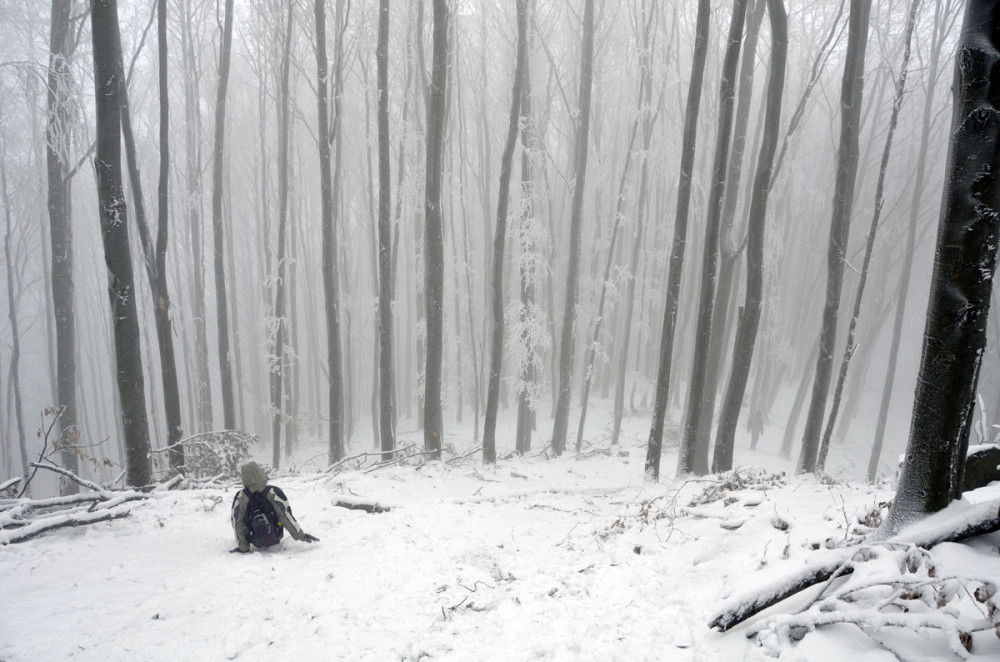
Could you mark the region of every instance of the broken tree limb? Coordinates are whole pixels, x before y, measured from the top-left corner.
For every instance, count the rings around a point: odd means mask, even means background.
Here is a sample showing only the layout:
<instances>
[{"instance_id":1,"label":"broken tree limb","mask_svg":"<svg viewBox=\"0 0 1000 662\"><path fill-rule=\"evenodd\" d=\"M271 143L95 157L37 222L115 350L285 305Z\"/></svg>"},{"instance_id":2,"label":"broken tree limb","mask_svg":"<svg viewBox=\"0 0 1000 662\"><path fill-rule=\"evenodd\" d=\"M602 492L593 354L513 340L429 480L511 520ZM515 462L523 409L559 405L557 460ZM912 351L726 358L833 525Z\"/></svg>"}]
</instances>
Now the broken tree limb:
<instances>
[{"instance_id":1,"label":"broken tree limb","mask_svg":"<svg viewBox=\"0 0 1000 662\"><path fill-rule=\"evenodd\" d=\"M765 587L746 591L726 600L717 614L709 623L709 627L715 627L724 632L772 606L812 586L838 575L845 575L853 572L854 557L865 547L856 547L831 553ZM927 549L944 542L954 542L1000 530L1000 498L969 507L957 503L946 509L908 527L896 535L870 546L884 545L888 546L913 545Z\"/></svg>"},{"instance_id":2,"label":"broken tree limb","mask_svg":"<svg viewBox=\"0 0 1000 662\"><path fill-rule=\"evenodd\" d=\"M377 514L390 511L391 507L374 501L340 495L333 502L333 506L356 510L361 510L373 514Z\"/></svg>"},{"instance_id":3,"label":"broken tree limb","mask_svg":"<svg viewBox=\"0 0 1000 662\"><path fill-rule=\"evenodd\" d=\"M35 521L14 530L0 530L0 545L24 542L45 532L60 528L90 524L123 518L130 515L130 511L101 511L97 512L85 512L62 515Z\"/></svg>"},{"instance_id":4,"label":"broken tree limb","mask_svg":"<svg viewBox=\"0 0 1000 662\"><path fill-rule=\"evenodd\" d=\"M51 463L33 462L29 466L38 469L45 469L59 474L66 477L82 486L92 490L106 499L111 497L111 493L97 484L82 478L70 471Z\"/></svg>"}]
</instances>

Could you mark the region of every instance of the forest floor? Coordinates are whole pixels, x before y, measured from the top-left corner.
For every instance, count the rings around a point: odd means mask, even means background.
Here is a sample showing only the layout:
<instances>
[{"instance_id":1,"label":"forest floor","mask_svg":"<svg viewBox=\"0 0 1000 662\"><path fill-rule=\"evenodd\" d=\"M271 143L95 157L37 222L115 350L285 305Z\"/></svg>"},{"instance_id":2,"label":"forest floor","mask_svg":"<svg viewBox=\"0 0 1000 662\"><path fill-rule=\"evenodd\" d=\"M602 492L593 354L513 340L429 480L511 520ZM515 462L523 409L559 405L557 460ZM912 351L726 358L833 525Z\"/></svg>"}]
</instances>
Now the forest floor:
<instances>
[{"instance_id":1,"label":"forest floor","mask_svg":"<svg viewBox=\"0 0 1000 662\"><path fill-rule=\"evenodd\" d=\"M765 435L757 452L738 439L735 474L673 480L677 448L667 446L659 484L644 483L643 470L648 418L627 421L621 447L608 448L608 428L596 417L594 437L579 457L571 451L554 460L541 450L511 458L512 435L502 431L498 465L483 468L478 454L454 461L401 464L370 470L352 464L333 474L316 473L322 445L302 443L295 456L296 473L275 473L270 480L284 489L302 526L321 541L310 545L287 538L275 548L243 555L228 553L235 545L229 522L229 506L238 485L155 493L149 499L124 505L132 514L124 519L53 532L24 543L0 546L0 661L97 660L512 660L789 660L1000 659L1000 642L990 629L973 634L971 655L934 628L884 637L877 611L868 627L837 623L787 637L768 629L768 619L803 609L816 597L794 597L724 634L707 626L729 594L795 571L827 548L842 544L857 521L893 496L888 488L792 476L791 463L776 456L778 440ZM968 545L943 544L933 549L936 574L955 577L967 594L984 578L1000 584L996 536ZM389 510L375 515L334 505L340 499L378 502ZM448 436L459 457L476 446L470 436ZM421 444L418 431L401 432L401 441ZM256 448L255 457L264 463L270 449Z\"/></svg>"}]
</instances>

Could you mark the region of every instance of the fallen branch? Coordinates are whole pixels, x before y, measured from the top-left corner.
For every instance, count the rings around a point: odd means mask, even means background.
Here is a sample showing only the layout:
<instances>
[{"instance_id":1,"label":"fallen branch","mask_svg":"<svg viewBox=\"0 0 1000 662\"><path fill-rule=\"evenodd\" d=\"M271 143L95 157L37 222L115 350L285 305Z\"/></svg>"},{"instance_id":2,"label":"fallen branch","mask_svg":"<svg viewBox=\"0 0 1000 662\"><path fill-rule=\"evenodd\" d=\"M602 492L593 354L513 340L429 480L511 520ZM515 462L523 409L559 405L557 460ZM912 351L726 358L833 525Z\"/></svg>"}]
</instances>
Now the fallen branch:
<instances>
[{"instance_id":1,"label":"fallen branch","mask_svg":"<svg viewBox=\"0 0 1000 662\"><path fill-rule=\"evenodd\" d=\"M373 514L377 514L390 511L391 508L374 501L345 497L342 496L334 501L334 506L355 510L361 510Z\"/></svg>"},{"instance_id":2,"label":"fallen branch","mask_svg":"<svg viewBox=\"0 0 1000 662\"><path fill-rule=\"evenodd\" d=\"M855 547L840 553L834 553L822 560L812 563L768 587L755 589L726 600L717 614L709 623L709 627L717 627L723 632L776 604L816 584L826 581L835 575L845 575L853 572L853 560L860 548ZM1000 499L974 505L957 515L954 506L931 516L878 544L889 546L908 544L927 549L944 542L955 542L968 538L1000 530Z\"/></svg>"},{"instance_id":3,"label":"fallen branch","mask_svg":"<svg viewBox=\"0 0 1000 662\"><path fill-rule=\"evenodd\" d=\"M103 511L99 512L86 512L63 515L34 521L14 530L0 530L0 545L24 542L48 531L60 528L77 526L124 518L130 515L130 511Z\"/></svg>"},{"instance_id":4,"label":"fallen branch","mask_svg":"<svg viewBox=\"0 0 1000 662\"><path fill-rule=\"evenodd\" d=\"M66 469L50 463L38 463L32 462L29 466L38 469L45 469L56 473L66 477L82 486L92 490L103 498L110 498L111 493L97 484L80 477Z\"/></svg>"}]
</instances>

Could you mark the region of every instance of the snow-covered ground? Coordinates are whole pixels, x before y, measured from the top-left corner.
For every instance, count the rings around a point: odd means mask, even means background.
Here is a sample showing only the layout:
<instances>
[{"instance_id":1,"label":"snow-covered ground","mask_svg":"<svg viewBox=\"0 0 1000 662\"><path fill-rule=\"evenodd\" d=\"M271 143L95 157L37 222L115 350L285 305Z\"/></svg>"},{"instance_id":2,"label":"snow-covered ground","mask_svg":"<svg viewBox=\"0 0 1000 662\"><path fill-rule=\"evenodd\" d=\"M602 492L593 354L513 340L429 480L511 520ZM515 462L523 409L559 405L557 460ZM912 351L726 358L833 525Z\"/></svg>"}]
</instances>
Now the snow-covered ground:
<instances>
[{"instance_id":1,"label":"snow-covered ground","mask_svg":"<svg viewBox=\"0 0 1000 662\"><path fill-rule=\"evenodd\" d=\"M130 518L53 532L28 542L0 547L0 656L3 662L68 660L566 660L837 660L948 659L965 652L932 629L887 639L891 654L855 625L835 624L817 629L793 645L770 615L801 610L816 593L798 596L724 634L707 627L728 596L794 571L843 540L858 517L892 496L889 491L858 484L823 484L810 477L789 477L791 464L776 457L777 440L766 435L757 452L740 439L736 454L744 487L720 491L720 477L674 481L675 448L666 451L660 484L643 482L644 443L649 419L629 420L623 447L584 455L505 457L493 468L484 468L477 454L463 461L402 465L321 475L306 459L323 453L321 446L304 444L297 453L299 474L271 476L285 490L304 529L322 540L311 545L286 538L278 547L245 555L228 553L236 545L229 525L229 505L237 487L155 493L149 500L126 504ZM977 547L945 544L933 550L933 576L954 577L959 591L974 591L980 579L1000 582L999 538L981 539ZM973 635L972 659L1000 659L1000 640L989 629ZM339 497L379 501L389 512L370 514L333 505ZM475 446L469 438L448 436L460 455ZM607 448L597 432L590 452ZM505 432L501 437L501 453L514 443ZM409 431L400 437L419 443L419 433ZM761 637L747 638L747 631L764 628ZM264 461L269 449L257 448L257 459Z\"/></svg>"}]
</instances>

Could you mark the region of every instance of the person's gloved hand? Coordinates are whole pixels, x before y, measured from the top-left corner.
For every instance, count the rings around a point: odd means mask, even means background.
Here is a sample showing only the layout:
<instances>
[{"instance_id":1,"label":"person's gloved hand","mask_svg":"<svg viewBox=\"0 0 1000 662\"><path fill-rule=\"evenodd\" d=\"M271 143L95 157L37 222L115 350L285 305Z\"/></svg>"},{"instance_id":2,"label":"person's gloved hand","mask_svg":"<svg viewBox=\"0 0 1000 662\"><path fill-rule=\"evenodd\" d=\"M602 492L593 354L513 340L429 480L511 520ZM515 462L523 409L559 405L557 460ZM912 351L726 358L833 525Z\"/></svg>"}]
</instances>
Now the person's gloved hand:
<instances>
[{"instance_id":1,"label":"person's gloved hand","mask_svg":"<svg viewBox=\"0 0 1000 662\"><path fill-rule=\"evenodd\" d=\"M303 541L308 543L317 542L319 541L319 539L311 534L305 533L302 538Z\"/></svg>"}]
</instances>

